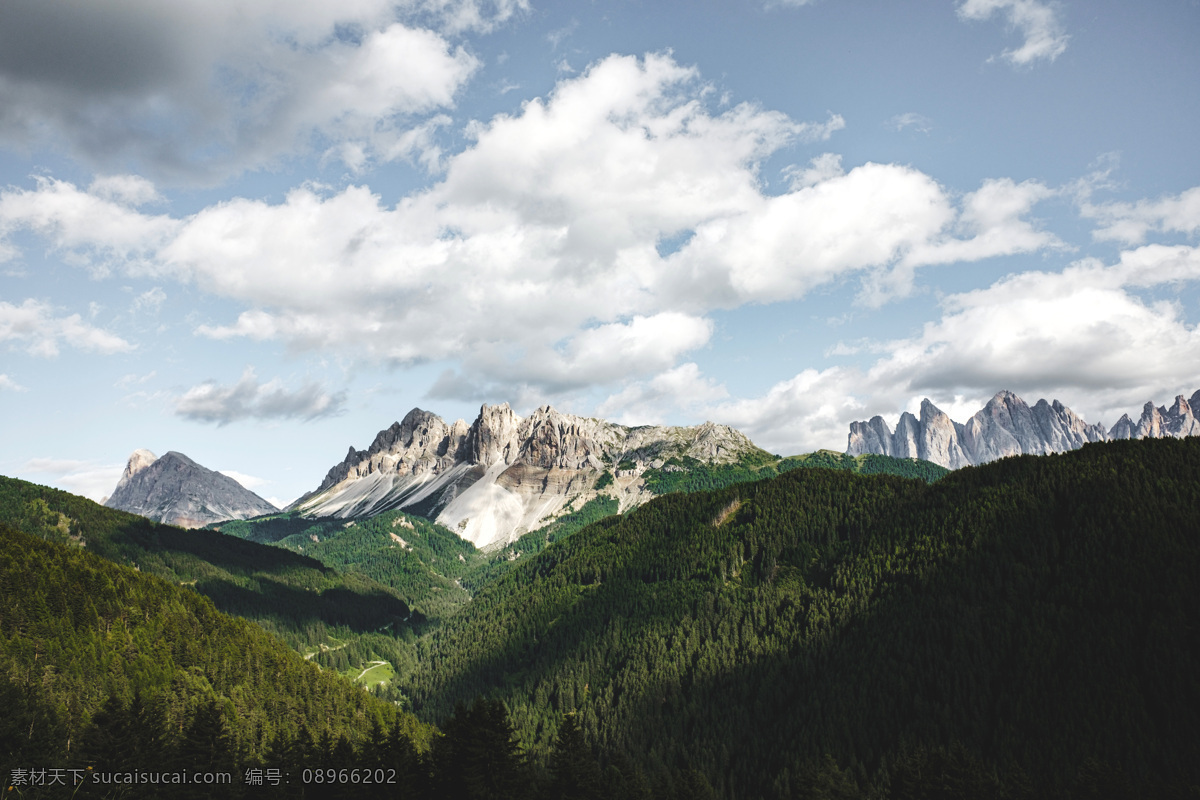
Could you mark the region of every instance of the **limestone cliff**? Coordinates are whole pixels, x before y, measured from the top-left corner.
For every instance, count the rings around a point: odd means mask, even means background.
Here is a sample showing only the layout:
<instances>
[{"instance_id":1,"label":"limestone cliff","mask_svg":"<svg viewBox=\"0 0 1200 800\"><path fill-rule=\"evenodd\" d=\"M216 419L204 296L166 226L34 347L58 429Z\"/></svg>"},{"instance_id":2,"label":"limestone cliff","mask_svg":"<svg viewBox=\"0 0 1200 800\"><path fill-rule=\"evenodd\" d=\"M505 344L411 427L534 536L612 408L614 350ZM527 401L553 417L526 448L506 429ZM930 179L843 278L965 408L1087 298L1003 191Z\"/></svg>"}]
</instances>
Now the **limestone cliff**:
<instances>
[{"instance_id":1,"label":"limestone cliff","mask_svg":"<svg viewBox=\"0 0 1200 800\"><path fill-rule=\"evenodd\" d=\"M1107 432L1100 424L1088 424L1060 402L1039 400L1032 408L1010 391L1000 391L964 425L954 422L927 399L922 402L920 420L907 412L902 414L894 432L881 417L851 423L846 452L851 455L874 453L899 457L925 459L951 469L987 462L1011 455L1057 453L1076 449L1087 443L1132 438L1180 437L1200 434L1200 422L1193 411L1200 406L1200 390L1188 400L1179 395L1170 409L1147 403L1137 424L1126 414Z\"/></svg>"}]
</instances>

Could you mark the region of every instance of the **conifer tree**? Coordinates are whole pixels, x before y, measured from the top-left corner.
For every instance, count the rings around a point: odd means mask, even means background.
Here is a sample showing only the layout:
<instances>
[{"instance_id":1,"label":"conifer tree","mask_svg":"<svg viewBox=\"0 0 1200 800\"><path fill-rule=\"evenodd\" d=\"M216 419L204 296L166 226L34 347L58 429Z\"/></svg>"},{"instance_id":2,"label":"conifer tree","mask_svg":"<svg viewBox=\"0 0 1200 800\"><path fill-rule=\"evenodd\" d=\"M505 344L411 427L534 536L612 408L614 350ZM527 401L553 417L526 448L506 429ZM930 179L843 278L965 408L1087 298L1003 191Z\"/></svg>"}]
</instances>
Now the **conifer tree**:
<instances>
[{"instance_id":1,"label":"conifer tree","mask_svg":"<svg viewBox=\"0 0 1200 800\"><path fill-rule=\"evenodd\" d=\"M551 775L550 800L599 800L603 797L601 773L599 766L586 743L575 713L568 713L560 726L555 748L551 756L549 765Z\"/></svg>"},{"instance_id":2,"label":"conifer tree","mask_svg":"<svg viewBox=\"0 0 1200 800\"><path fill-rule=\"evenodd\" d=\"M516 740L506 707L501 701L478 698L469 710L459 704L453 717L444 724L444 736L435 741L433 751L434 796L448 800L522 800L530 794L531 773Z\"/></svg>"}]
</instances>

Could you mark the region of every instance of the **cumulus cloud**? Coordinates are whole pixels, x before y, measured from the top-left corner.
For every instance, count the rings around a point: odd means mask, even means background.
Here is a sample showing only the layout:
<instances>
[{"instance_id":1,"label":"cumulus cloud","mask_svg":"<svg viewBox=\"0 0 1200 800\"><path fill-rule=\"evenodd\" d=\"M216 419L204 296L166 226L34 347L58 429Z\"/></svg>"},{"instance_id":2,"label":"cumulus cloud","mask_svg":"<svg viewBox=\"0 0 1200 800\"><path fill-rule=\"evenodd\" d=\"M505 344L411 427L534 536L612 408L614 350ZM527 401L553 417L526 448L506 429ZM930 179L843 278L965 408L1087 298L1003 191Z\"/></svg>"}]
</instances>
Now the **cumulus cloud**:
<instances>
[{"instance_id":1,"label":"cumulus cloud","mask_svg":"<svg viewBox=\"0 0 1200 800\"><path fill-rule=\"evenodd\" d=\"M689 362L662 373L647 381L634 383L607 398L597 406L596 413L605 418L627 425L661 424L681 410L695 412L705 410L714 403L728 397L728 391L723 385L703 375L695 363Z\"/></svg>"},{"instance_id":2,"label":"cumulus cloud","mask_svg":"<svg viewBox=\"0 0 1200 800\"><path fill-rule=\"evenodd\" d=\"M879 414L894 419L901 410L912 410L926 396L960 420L975 412L999 389L1015 390L1030 402L1043 397L1060 399L1090 421L1112 424L1121 413L1136 411L1147 400L1161 401L1200 388L1200 326L1188 322L1177 303L1145 300L1135 290L1200 279L1200 247L1150 245L1126 252L1111 266L1091 259L1074 263L1060 272L1028 272L1004 278L988 287L945 297L941 319L927 323L916 337L878 343L870 349L880 355L871 365L807 370L773 387L761 397L730 400L710 407L707 415L742 427L756 442L780 453L844 447L849 422Z\"/></svg>"},{"instance_id":3,"label":"cumulus cloud","mask_svg":"<svg viewBox=\"0 0 1200 800\"><path fill-rule=\"evenodd\" d=\"M0 342L22 343L29 354L47 358L57 356L63 344L85 351L107 355L134 350L134 346L120 337L84 322L78 313L57 318L49 305L33 299L27 299L19 306L0 300Z\"/></svg>"},{"instance_id":4,"label":"cumulus cloud","mask_svg":"<svg viewBox=\"0 0 1200 800\"><path fill-rule=\"evenodd\" d=\"M252 368L247 368L238 382L232 385L222 385L214 381L208 381L191 388L178 398L175 405L175 413L180 417L194 421L215 423L220 426L247 419L271 420L276 419L295 419L312 420L340 413L345 402L345 392L329 394L318 384L311 381L295 391L286 388L281 380L275 379L261 384Z\"/></svg>"},{"instance_id":5,"label":"cumulus cloud","mask_svg":"<svg viewBox=\"0 0 1200 800\"><path fill-rule=\"evenodd\" d=\"M1129 203L1094 204L1084 201L1081 206L1082 216L1096 220L1099 227L1092 233L1096 240L1116 241L1125 244L1141 244L1149 233L1181 233L1193 235L1200 231L1200 187L1193 187L1178 195Z\"/></svg>"},{"instance_id":6,"label":"cumulus cloud","mask_svg":"<svg viewBox=\"0 0 1200 800\"><path fill-rule=\"evenodd\" d=\"M17 251L5 242L16 230L29 230L47 240L54 250L68 255L73 263L87 266L97 275L105 275L115 263L127 271L136 273L151 253L169 241L182 224L166 215L145 214L137 209L141 201L155 193L153 186L134 176L117 176L95 181L88 190L83 190L71 183L38 175L35 179L35 190L10 188L0 193L0 260L15 258Z\"/></svg>"},{"instance_id":7,"label":"cumulus cloud","mask_svg":"<svg viewBox=\"0 0 1200 800\"><path fill-rule=\"evenodd\" d=\"M81 5L70 0L14 0L6 4L5 24L0 30L0 139L26 147L49 138L99 167L136 160L142 168L166 177L210 180L308 148L312 140L359 141L372 153L422 115L452 105L455 94L479 66L475 58L447 38L469 30L488 30L529 6L524 2L356 0L335 4L307 0L248 4L229 0L181 0L167 4L145 0Z\"/></svg>"},{"instance_id":8,"label":"cumulus cloud","mask_svg":"<svg viewBox=\"0 0 1200 800\"><path fill-rule=\"evenodd\" d=\"M43 180L36 189L0 193L0 231L32 228L81 259L105 260L130 252L129 271L150 277L183 281L244 306L235 319L213 320L197 328L205 337L283 341L296 350L342 350L357 358L400 364L447 360L457 363L433 393L473 398L487 387L555 392L650 378L674 367L685 354L709 342L712 310L799 298L815 287L854 277L865 279L864 299L876 305L908 291L920 266L1034 250L1054 244L1024 217L1047 192L1040 184L993 180L959 202L930 177L908 166L868 163L845 170L834 153L787 172L792 185L783 194L767 195L759 174L762 162L788 145L826 141L845 122L832 112L825 121L801 122L752 104L709 106L710 86L666 53L641 58L610 56L519 109L470 127L471 145L445 161L442 180L389 206L365 185L333 192L311 184L296 188L280 203L232 198L180 220L141 212L62 182Z\"/></svg>"},{"instance_id":9,"label":"cumulus cloud","mask_svg":"<svg viewBox=\"0 0 1200 800\"><path fill-rule=\"evenodd\" d=\"M1021 47L1004 51L1002 57L1014 65L1020 67L1028 66L1039 60L1053 61L1066 50L1069 37L1064 31L1057 4L1040 0L967 0L958 9L958 16L964 20L985 21L998 12L1005 18L1010 28L1017 30L1024 39Z\"/></svg>"},{"instance_id":10,"label":"cumulus cloud","mask_svg":"<svg viewBox=\"0 0 1200 800\"><path fill-rule=\"evenodd\" d=\"M1011 276L985 289L950 296L942 303L946 314L937 323L927 324L920 337L893 343L891 355L871 368L871 381L905 388L912 392L936 392L945 395L970 391L987 393L1006 386L1021 386L1044 391L1071 389L1086 393L1132 389L1147 392L1171 376L1200 374L1200 331L1186 322L1178 305L1170 302L1147 302L1129 290L1200 277L1200 253L1196 249L1152 247L1124 254L1113 267L1086 260L1057 273L1031 272Z\"/></svg>"}]
</instances>

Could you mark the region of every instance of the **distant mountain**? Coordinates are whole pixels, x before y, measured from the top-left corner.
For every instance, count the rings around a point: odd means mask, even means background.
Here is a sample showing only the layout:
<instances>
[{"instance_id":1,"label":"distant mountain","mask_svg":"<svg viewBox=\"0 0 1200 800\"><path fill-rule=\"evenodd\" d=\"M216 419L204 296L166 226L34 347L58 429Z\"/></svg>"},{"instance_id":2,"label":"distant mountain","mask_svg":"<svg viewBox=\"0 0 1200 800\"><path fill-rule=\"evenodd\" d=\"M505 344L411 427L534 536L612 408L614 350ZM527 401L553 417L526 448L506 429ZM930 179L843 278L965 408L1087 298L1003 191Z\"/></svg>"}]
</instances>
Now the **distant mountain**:
<instances>
[{"instance_id":1,"label":"distant mountain","mask_svg":"<svg viewBox=\"0 0 1200 800\"><path fill-rule=\"evenodd\" d=\"M850 423L847 455L877 454L926 460L951 469L985 463L1008 456L1024 454L1041 455L1077 449L1086 443L1126 439L1182 437L1200 434L1200 423L1193 409L1200 409L1200 390L1188 400L1180 394L1171 408L1157 407L1148 401L1137 424L1126 414L1107 432L1102 425L1087 423L1057 400L1050 403L1043 399L1031 407L1011 391L1000 391L965 424L956 422L926 399L922 402L919 419L907 411L902 414L894 432L879 415L870 420Z\"/></svg>"},{"instance_id":2,"label":"distant mountain","mask_svg":"<svg viewBox=\"0 0 1200 800\"><path fill-rule=\"evenodd\" d=\"M159 459L148 450L138 449L131 455L124 472L112 494L104 503L108 507L133 513L161 522L182 527L195 528L230 519L242 519L279 512L275 506L247 489L230 477L203 467L181 453L170 451Z\"/></svg>"},{"instance_id":3,"label":"distant mountain","mask_svg":"<svg viewBox=\"0 0 1200 800\"><path fill-rule=\"evenodd\" d=\"M546 405L524 419L506 405L484 406L471 426L461 419L449 425L432 413L415 408L401 421L380 432L367 450L350 449L344 460L330 470L320 487L296 500L289 508L312 516L361 517L401 508L438 521L479 547L512 541L604 493L619 500L620 511L641 504L653 496L641 478L646 471L664 468L671 459L691 459L708 465L773 458L736 430L709 422L693 427L644 426L632 428L601 420L563 414Z\"/></svg>"}]
</instances>

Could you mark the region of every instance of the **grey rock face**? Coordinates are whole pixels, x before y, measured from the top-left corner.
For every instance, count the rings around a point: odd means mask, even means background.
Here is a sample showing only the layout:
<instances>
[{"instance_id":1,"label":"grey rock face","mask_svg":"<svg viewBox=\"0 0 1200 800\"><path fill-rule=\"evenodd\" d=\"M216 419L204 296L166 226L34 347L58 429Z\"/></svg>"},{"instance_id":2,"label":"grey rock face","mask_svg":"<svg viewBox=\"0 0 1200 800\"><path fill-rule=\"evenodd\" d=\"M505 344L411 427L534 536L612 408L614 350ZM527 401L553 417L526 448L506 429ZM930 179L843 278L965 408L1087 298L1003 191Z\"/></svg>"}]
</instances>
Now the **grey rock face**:
<instances>
[{"instance_id":1,"label":"grey rock face","mask_svg":"<svg viewBox=\"0 0 1200 800\"><path fill-rule=\"evenodd\" d=\"M231 519L242 519L278 512L277 508L226 475L207 469L180 453L172 451L159 458L146 450L137 450L131 455L126 468L113 493L104 504L109 507L141 515L159 522L193 528Z\"/></svg>"},{"instance_id":2,"label":"grey rock face","mask_svg":"<svg viewBox=\"0 0 1200 800\"><path fill-rule=\"evenodd\" d=\"M600 420L563 414L545 405L524 419L506 405L483 406L472 424L460 420L450 425L429 412L415 409L402 421L380 432L367 450L350 449L345 459L331 470L317 490L296 500L290 507L315 516L367 516L402 507L432 516L479 546L507 542L597 495L594 485L602 472L610 469L616 481L603 491L618 498L623 509L650 499L640 478L645 469L674 457L691 457L707 463L729 463L758 448L741 432L709 422L689 428L658 426L631 428ZM622 462L634 465L617 471Z\"/></svg>"},{"instance_id":3,"label":"grey rock face","mask_svg":"<svg viewBox=\"0 0 1200 800\"><path fill-rule=\"evenodd\" d=\"M1087 443L1119 439L1200 435L1200 422L1193 411L1200 402L1200 390L1189 401L1180 394L1170 409L1147 403L1137 424L1126 414L1107 432L1102 425L1087 423L1059 401L1039 400L1032 408L1011 391L1000 391L964 425L953 422L927 399L922 402L920 421L907 412L902 414L894 434L879 415L866 422L851 422L847 451L851 455L871 453L929 460L951 469L990 461L1012 455L1028 454L1041 455L1076 449Z\"/></svg>"},{"instance_id":4,"label":"grey rock face","mask_svg":"<svg viewBox=\"0 0 1200 800\"><path fill-rule=\"evenodd\" d=\"M1196 391L1189 400L1182 395L1177 396L1172 407L1155 407L1152 402L1146 403L1139 421L1135 424L1124 415L1110 434L1110 438L1158 438L1171 437L1178 438L1200 434L1200 420L1195 416L1200 404L1200 391Z\"/></svg>"},{"instance_id":5,"label":"grey rock face","mask_svg":"<svg viewBox=\"0 0 1200 800\"><path fill-rule=\"evenodd\" d=\"M1109 432L1108 437L1109 440L1133 439L1137 429L1127 413L1122 416Z\"/></svg>"},{"instance_id":6,"label":"grey rock face","mask_svg":"<svg viewBox=\"0 0 1200 800\"><path fill-rule=\"evenodd\" d=\"M970 463L964 449L964 431L962 426L952 421L948 416L926 399L922 401L918 436L916 441L918 458L940 464L948 465L953 470Z\"/></svg>"}]
</instances>

